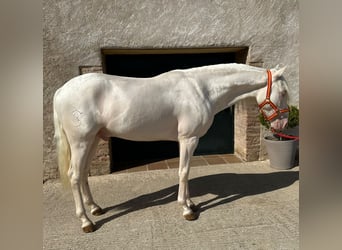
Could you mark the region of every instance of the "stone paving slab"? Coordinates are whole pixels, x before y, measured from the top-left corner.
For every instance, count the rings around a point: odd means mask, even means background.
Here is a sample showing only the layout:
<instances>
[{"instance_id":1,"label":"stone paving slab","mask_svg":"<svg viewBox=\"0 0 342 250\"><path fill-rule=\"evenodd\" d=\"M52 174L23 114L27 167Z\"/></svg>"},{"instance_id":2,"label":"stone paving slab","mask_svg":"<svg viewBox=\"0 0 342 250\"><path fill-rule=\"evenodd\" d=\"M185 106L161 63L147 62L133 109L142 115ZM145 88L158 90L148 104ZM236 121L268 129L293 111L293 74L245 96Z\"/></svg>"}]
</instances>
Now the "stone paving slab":
<instances>
[{"instance_id":1,"label":"stone paving slab","mask_svg":"<svg viewBox=\"0 0 342 250\"><path fill-rule=\"evenodd\" d=\"M199 218L195 221L185 221L182 216L182 208L176 203L178 186L178 169L170 169L129 173L124 173L90 177L89 181L95 200L105 209L106 213L98 217L90 216L97 228L95 232L87 234L83 233L80 227L80 222L74 214L74 204L71 192L63 189L58 181L49 181L44 184L43 191L43 204L44 208L43 219L43 249L299 249L299 241L298 219L299 211L298 200L299 178L299 167L284 171L270 169L268 161L257 162L226 164L213 167L202 166L192 168L190 174L190 192L194 202L200 206Z\"/></svg>"}]
</instances>

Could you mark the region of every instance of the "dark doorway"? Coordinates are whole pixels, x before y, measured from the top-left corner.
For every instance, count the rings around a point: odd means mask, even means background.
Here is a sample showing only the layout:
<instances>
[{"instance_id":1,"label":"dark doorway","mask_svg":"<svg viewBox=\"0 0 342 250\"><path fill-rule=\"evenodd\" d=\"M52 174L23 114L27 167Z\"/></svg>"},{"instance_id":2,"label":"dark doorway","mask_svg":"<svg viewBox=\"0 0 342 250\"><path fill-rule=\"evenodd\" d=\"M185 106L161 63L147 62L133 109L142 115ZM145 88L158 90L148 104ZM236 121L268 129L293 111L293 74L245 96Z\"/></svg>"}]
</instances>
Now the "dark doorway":
<instances>
[{"instance_id":1,"label":"dark doorway","mask_svg":"<svg viewBox=\"0 0 342 250\"><path fill-rule=\"evenodd\" d=\"M225 63L240 62L245 62L247 52L247 48L217 48L213 49L174 49L142 50L108 49L102 49L103 67L105 73L116 75L134 77L151 77L175 69L185 69L195 67ZM171 158L178 156L178 143L169 141L147 142L138 142L125 140L118 138L112 137L110 141L111 167L112 172L135 166ZM229 108L222 111L216 115L212 126L209 130L206 135L200 138L199 144L194 155L234 153L234 108Z\"/></svg>"}]
</instances>

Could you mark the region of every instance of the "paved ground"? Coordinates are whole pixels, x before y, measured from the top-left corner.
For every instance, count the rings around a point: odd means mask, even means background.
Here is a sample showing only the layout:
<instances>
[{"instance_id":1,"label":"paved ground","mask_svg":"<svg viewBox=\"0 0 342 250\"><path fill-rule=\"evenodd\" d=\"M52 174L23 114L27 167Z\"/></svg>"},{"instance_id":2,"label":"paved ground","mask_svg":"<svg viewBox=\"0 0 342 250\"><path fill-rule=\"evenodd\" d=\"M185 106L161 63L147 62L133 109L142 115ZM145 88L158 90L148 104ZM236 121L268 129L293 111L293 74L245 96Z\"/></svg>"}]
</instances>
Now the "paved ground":
<instances>
[{"instance_id":1,"label":"paved ground","mask_svg":"<svg viewBox=\"0 0 342 250\"><path fill-rule=\"evenodd\" d=\"M83 233L80 227L80 223L74 213L74 205L72 196L70 192L65 192L57 181L49 181L44 184L43 245L45 249L201 249L299 249L298 216L299 212L298 201L299 177L299 166L287 171L280 171L269 168L269 162L261 162L241 163L218 165L214 167L202 166L192 168L190 175L190 192L194 202L200 205L199 219L190 222L183 219L181 207L176 202L178 184L177 169L172 169L127 173L122 173L103 176L90 177L89 182L96 200L107 212L99 217L89 216L97 224L97 230L89 234Z\"/></svg>"}]
</instances>

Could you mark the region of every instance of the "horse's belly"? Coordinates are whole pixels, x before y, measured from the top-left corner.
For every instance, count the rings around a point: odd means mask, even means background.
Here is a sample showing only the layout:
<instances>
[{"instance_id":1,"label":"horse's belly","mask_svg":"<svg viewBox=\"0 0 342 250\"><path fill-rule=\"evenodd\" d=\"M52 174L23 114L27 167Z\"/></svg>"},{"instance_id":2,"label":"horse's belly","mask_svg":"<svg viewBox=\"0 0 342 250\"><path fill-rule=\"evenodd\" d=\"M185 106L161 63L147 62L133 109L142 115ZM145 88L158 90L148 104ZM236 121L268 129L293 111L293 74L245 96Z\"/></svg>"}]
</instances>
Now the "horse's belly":
<instances>
[{"instance_id":1,"label":"horse's belly","mask_svg":"<svg viewBox=\"0 0 342 250\"><path fill-rule=\"evenodd\" d=\"M142 133L139 131L132 131L129 133L116 134L115 136L120 138L135 141L158 141L165 140L176 141L178 137L177 134L178 133L173 133L171 132L165 133L165 131L149 131Z\"/></svg>"},{"instance_id":2,"label":"horse's belly","mask_svg":"<svg viewBox=\"0 0 342 250\"><path fill-rule=\"evenodd\" d=\"M119 121L111 123L110 126L106 127L105 129L107 136L111 136L129 140L136 141L147 141L170 140L175 141L178 137L177 122L169 119L159 119L161 120L147 121L142 120L138 122L134 122L130 121L126 123L123 121Z\"/></svg>"}]
</instances>

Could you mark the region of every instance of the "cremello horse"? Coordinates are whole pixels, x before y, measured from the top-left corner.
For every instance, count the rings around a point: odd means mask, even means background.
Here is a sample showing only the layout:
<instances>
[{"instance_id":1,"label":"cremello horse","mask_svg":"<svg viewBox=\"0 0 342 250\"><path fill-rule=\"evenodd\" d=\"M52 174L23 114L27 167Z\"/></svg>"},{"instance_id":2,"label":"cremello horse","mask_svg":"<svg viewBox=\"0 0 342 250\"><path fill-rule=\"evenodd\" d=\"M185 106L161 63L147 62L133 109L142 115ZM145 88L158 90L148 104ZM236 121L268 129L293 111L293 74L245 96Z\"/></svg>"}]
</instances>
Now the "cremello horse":
<instances>
[{"instance_id":1,"label":"cremello horse","mask_svg":"<svg viewBox=\"0 0 342 250\"><path fill-rule=\"evenodd\" d=\"M183 216L188 220L196 219L195 204L190 200L188 187L189 161L198 143L200 137L204 135L212 124L215 114L244 98L254 96L266 116L271 115L270 123L273 128L277 130L284 128L287 122L287 95L288 91L286 82L282 76L284 68L267 70L242 64L223 64L182 70L175 70L150 78L134 78L122 77L97 73L91 73L75 77L55 92L54 100L54 113L55 135L57 143L59 166L61 178L65 178L70 183L75 202L77 216L82 221L82 228L84 232L91 232L95 229L94 225L87 216L85 210L85 205L90 206L90 210L93 215L102 215L102 210L93 200L88 183L88 174L90 162L100 139L108 140L111 136L137 141L148 141L167 140L179 142L179 183L178 202L183 206Z\"/></svg>"}]
</instances>

